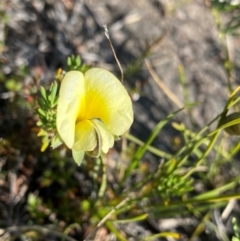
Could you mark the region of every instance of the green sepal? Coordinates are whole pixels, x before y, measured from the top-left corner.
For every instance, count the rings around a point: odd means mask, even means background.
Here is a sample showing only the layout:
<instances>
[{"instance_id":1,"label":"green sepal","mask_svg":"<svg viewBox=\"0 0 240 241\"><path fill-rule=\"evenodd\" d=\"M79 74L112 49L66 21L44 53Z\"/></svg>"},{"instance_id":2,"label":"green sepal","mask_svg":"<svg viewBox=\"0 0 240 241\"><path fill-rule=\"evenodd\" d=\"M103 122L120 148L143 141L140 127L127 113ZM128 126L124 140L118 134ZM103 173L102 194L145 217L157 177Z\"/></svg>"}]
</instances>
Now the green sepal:
<instances>
[{"instance_id":1,"label":"green sepal","mask_svg":"<svg viewBox=\"0 0 240 241\"><path fill-rule=\"evenodd\" d=\"M81 152L73 151L72 149L72 154L74 161L78 164L76 165L80 166L83 160L85 152L83 151L79 151Z\"/></svg>"},{"instance_id":2,"label":"green sepal","mask_svg":"<svg viewBox=\"0 0 240 241\"><path fill-rule=\"evenodd\" d=\"M62 141L59 135L57 134L52 138L51 143L51 147L54 149L61 145L62 143Z\"/></svg>"}]
</instances>

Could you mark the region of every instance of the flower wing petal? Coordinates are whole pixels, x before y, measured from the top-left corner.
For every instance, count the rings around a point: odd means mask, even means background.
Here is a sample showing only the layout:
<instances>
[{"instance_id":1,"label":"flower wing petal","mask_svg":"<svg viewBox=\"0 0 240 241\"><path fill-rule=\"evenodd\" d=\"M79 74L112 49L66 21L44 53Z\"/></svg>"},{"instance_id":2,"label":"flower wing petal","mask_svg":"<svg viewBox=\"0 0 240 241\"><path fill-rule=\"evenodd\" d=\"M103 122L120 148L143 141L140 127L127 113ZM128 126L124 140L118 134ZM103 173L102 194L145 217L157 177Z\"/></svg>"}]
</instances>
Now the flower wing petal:
<instances>
[{"instance_id":1,"label":"flower wing petal","mask_svg":"<svg viewBox=\"0 0 240 241\"><path fill-rule=\"evenodd\" d=\"M86 107L85 116L80 117L83 119L93 119L97 118L101 119L112 134L117 135L121 135L130 128L133 121L133 116L132 103L130 98L126 90L119 80L115 76L109 72L105 70L96 68L92 68L85 73L86 100Z\"/></svg>"},{"instance_id":2,"label":"flower wing petal","mask_svg":"<svg viewBox=\"0 0 240 241\"><path fill-rule=\"evenodd\" d=\"M75 141L73 146L72 149L74 151L80 152L81 151L92 151L96 148L97 144L97 134L95 130L94 125L88 120L85 120L77 122L75 132Z\"/></svg>"},{"instance_id":3,"label":"flower wing petal","mask_svg":"<svg viewBox=\"0 0 240 241\"><path fill-rule=\"evenodd\" d=\"M75 127L76 120L80 109L85 107L85 102L84 100L85 96L84 77L82 73L78 71L69 71L64 77L61 84L57 110L57 129L60 136L65 143L71 149L74 143Z\"/></svg>"},{"instance_id":4,"label":"flower wing petal","mask_svg":"<svg viewBox=\"0 0 240 241\"><path fill-rule=\"evenodd\" d=\"M114 142L114 137L111 133L106 127L102 121L95 119L96 120L92 120L96 129L96 131L100 137L100 139L99 137L101 145L100 147L104 153L107 153L110 147L111 148L113 146Z\"/></svg>"}]
</instances>

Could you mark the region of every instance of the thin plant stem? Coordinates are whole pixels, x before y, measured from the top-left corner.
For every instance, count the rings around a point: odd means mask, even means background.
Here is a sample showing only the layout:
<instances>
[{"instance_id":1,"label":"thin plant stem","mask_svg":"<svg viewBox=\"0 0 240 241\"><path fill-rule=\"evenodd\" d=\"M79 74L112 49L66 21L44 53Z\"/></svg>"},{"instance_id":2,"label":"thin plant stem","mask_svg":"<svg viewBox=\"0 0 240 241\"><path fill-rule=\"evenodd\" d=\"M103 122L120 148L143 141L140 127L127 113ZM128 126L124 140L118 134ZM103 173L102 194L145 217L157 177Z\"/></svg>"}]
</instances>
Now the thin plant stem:
<instances>
[{"instance_id":1,"label":"thin plant stem","mask_svg":"<svg viewBox=\"0 0 240 241\"><path fill-rule=\"evenodd\" d=\"M101 198L102 198L106 190L107 186L107 178L106 169L106 165L103 160L102 155L100 155L99 160L100 158L103 173L102 176L102 180L100 188L98 193L98 197Z\"/></svg>"},{"instance_id":2,"label":"thin plant stem","mask_svg":"<svg viewBox=\"0 0 240 241\"><path fill-rule=\"evenodd\" d=\"M107 39L112 52L119 68L121 75L121 82L123 83L124 76L123 71L123 70L120 63L118 59L115 51L110 38L107 26L105 23L103 26L105 33L105 35Z\"/></svg>"}]
</instances>

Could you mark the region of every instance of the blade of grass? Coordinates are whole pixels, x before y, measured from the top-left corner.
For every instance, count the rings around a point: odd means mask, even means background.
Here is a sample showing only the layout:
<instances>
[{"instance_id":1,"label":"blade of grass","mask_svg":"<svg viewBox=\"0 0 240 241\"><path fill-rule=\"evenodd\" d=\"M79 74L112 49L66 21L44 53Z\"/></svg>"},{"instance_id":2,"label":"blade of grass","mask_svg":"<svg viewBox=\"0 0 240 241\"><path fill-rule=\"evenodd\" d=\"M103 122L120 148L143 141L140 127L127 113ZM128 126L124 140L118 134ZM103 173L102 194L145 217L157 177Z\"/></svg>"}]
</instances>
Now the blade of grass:
<instances>
[{"instance_id":1,"label":"blade of grass","mask_svg":"<svg viewBox=\"0 0 240 241\"><path fill-rule=\"evenodd\" d=\"M170 232L163 232L156 234L149 236L148 236L141 240L143 241L147 241L156 240L158 238L166 238L170 237L174 239L178 239L182 238L182 235L180 233Z\"/></svg>"},{"instance_id":2,"label":"blade of grass","mask_svg":"<svg viewBox=\"0 0 240 241\"><path fill-rule=\"evenodd\" d=\"M208 146L194 166L195 167L193 167L185 174L183 178L185 178L185 179L189 177L200 164L202 164L203 161L208 154L209 154L213 147L215 143L216 142L220 132L216 132L216 133L212 138Z\"/></svg>"},{"instance_id":3,"label":"blade of grass","mask_svg":"<svg viewBox=\"0 0 240 241\"><path fill-rule=\"evenodd\" d=\"M207 138L207 133L203 139L203 137L201 137L210 127L212 123L213 123L218 119L220 115L216 117L205 126L197 133L195 135L191 140L178 151L167 161L165 165L167 166L172 163L171 162L175 160L179 160L176 167L182 166L188 158L190 154L194 151L194 149L201 145L205 138ZM185 154L182 156L183 152Z\"/></svg>"},{"instance_id":4,"label":"blade of grass","mask_svg":"<svg viewBox=\"0 0 240 241\"><path fill-rule=\"evenodd\" d=\"M69 233L74 229L82 230L81 229L81 227L79 223L73 223L68 226L67 227L64 231L64 235L66 236L62 236L62 237L61 241L65 241L66 240L65 237L68 236Z\"/></svg>"},{"instance_id":5,"label":"blade of grass","mask_svg":"<svg viewBox=\"0 0 240 241\"><path fill-rule=\"evenodd\" d=\"M221 127L221 124L227 113L228 109L228 108L234 106L232 105L233 103L235 104L237 103L236 100L240 100L239 98L235 99L235 97L240 88L240 86L233 91L233 92L228 100L226 105L222 113L218 122L217 128L213 131L208 134L208 136L211 136L211 139L209 144L202 155L196 163L184 176L184 178L188 178L194 171L196 167L200 165L205 158L210 152L214 146L218 137L220 133L220 130L226 125L222 125ZM233 122L230 122L226 124L227 125ZM186 159L185 157L184 162Z\"/></svg>"},{"instance_id":6,"label":"blade of grass","mask_svg":"<svg viewBox=\"0 0 240 241\"><path fill-rule=\"evenodd\" d=\"M125 223L136 222L146 220L148 218L148 214L146 213L144 214L142 214L128 219L116 220L115 219L114 223L119 223L123 224Z\"/></svg>"},{"instance_id":7,"label":"blade of grass","mask_svg":"<svg viewBox=\"0 0 240 241\"><path fill-rule=\"evenodd\" d=\"M238 185L240 181L240 177L237 178L231 182L228 183L215 189L202 194L196 196L191 199L194 200L206 200L208 198L213 198L219 195L219 194L229 190L231 190L236 186Z\"/></svg>"},{"instance_id":8,"label":"blade of grass","mask_svg":"<svg viewBox=\"0 0 240 241\"><path fill-rule=\"evenodd\" d=\"M108 229L116 236L119 241L129 241L124 237L123 237L121 233L116 229L112 222L108 221L105 223L105 224Z\"/></svg>"},{"instance_id":9,"label":"blade of grass","mask_svg":"<svg viewBox=\"0 0 240 241\"><path fill-rule=\"evenodd\" d=\"M124 177L121 183L123 183L129 176L132 171L138 164L141 159L146 152L148 148L157 136L165 125L177 114L186 108L192 106L192 104L190 105L188 105L170 114L164 119L157 124L149 137L144 145L138 149L132 161L129 166L126 170Z\"/></svg>"},{"instance_id":10,"label":"blade of grass","mask_svg":"<svg viewBox=\"0 0 240 241\"><path fill-rule=\"evenodd\" d=\"M168 208L160 210L156 208L150 209L149 208L148 212L152 212L156 218L166 218L180 216L192 216L192 210L190 210L185 206L187 205L183 206L179 205L179 207L175 207L174 209L168 209ZM225 202L211 203L201 203L201 206L194 206L194 208L195 212L199 212L200 213L219 208L226 206L226 200Z\"/></svg>"},{"instance_id":11,"label":"blade of grass","mask_svg":"<svg viewBox=\"0 0 240 241\"><path fill-rule=\"evenodd\" d=\"M195 238L199 237L204 230L205 226L205 223L210 219L211 215L210 214L212 213L208 212L206 212L208 213L204 216L202 220L196 228L191 236L189 241L193 241Z\"/></svg>"},{"instance_id":12,"label":"blade of grass","mask_svg":"<svg viewBox=\"0 0 240 241\"><path fill-rule=\"evenodd\" d=\"M171 158L172 155L158 149L152 146L147 146L147 151L148 151L157 156L161 158L167 159ZM128 133L127 135L126 133L126 138L130 141L131 141L136 144L140 146L144 146L145 143L134 136Z\"/></svg>"},{"instance_id":13,"label":"blade of grass","mask_svg":"<svg viewBox=\"0 0 240 241\"><path fill-rule=\"evenodd\" d=\"M178 66L178 70L180 82L182 86L183 91L184 103L187 104L191 103L190 100L187 86L186 82L186 78L183 65L179 64ZM191 109L188 109L187 112L190 120L193 125L193 126L197 126L197 122L195 121L193 116L192 113Z\"/></svg>"},{"instance_id":14,"label":"blade of grass","mask_svg":"<svg viewBox=\"0 0 240 241\"><path fill-rule=\"evenodd\" d=\"M189 141L198 133L192 131L188 129L181 123L182 124L176 123L174 123L172 124L175 129L183 133L188 137ZM233 155L228 152L230 151L226 151L222 149L221 150L221 154L225 159L230 160L230 157L231 159ZM205 146L208 146L210 141L210 140L206 138L202 144ZM197 157L200 158L200 152L202 155L202 150L201 152L198 148L195 153ZM220 148L215 146L214 148L216 151Z\"/></svg>"}]
</instances>

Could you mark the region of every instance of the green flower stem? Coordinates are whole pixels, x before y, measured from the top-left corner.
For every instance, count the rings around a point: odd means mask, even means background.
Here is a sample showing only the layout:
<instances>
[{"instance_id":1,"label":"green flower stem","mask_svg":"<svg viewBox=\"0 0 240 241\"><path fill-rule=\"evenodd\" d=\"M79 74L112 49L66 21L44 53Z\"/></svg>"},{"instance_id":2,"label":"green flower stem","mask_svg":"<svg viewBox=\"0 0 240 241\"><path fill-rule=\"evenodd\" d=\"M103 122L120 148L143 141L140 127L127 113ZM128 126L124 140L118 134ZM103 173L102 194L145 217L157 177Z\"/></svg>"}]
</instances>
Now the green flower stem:
<instances>
[{"instance_id":1,"label":"green flower stem","mask_svg":"<svg viewBox=\"0 0 240 241\"><path fill-rule=\"evenodd\" d=\"M102 180L101 185L99 190L98 195L99 198L103 197L104 194L106 190L107 184L107 180L106 167L105 163L104 163L102 155L100 155L99 160L100 158L103 173L102 176Z\"/></svg>"}]
</instances>

